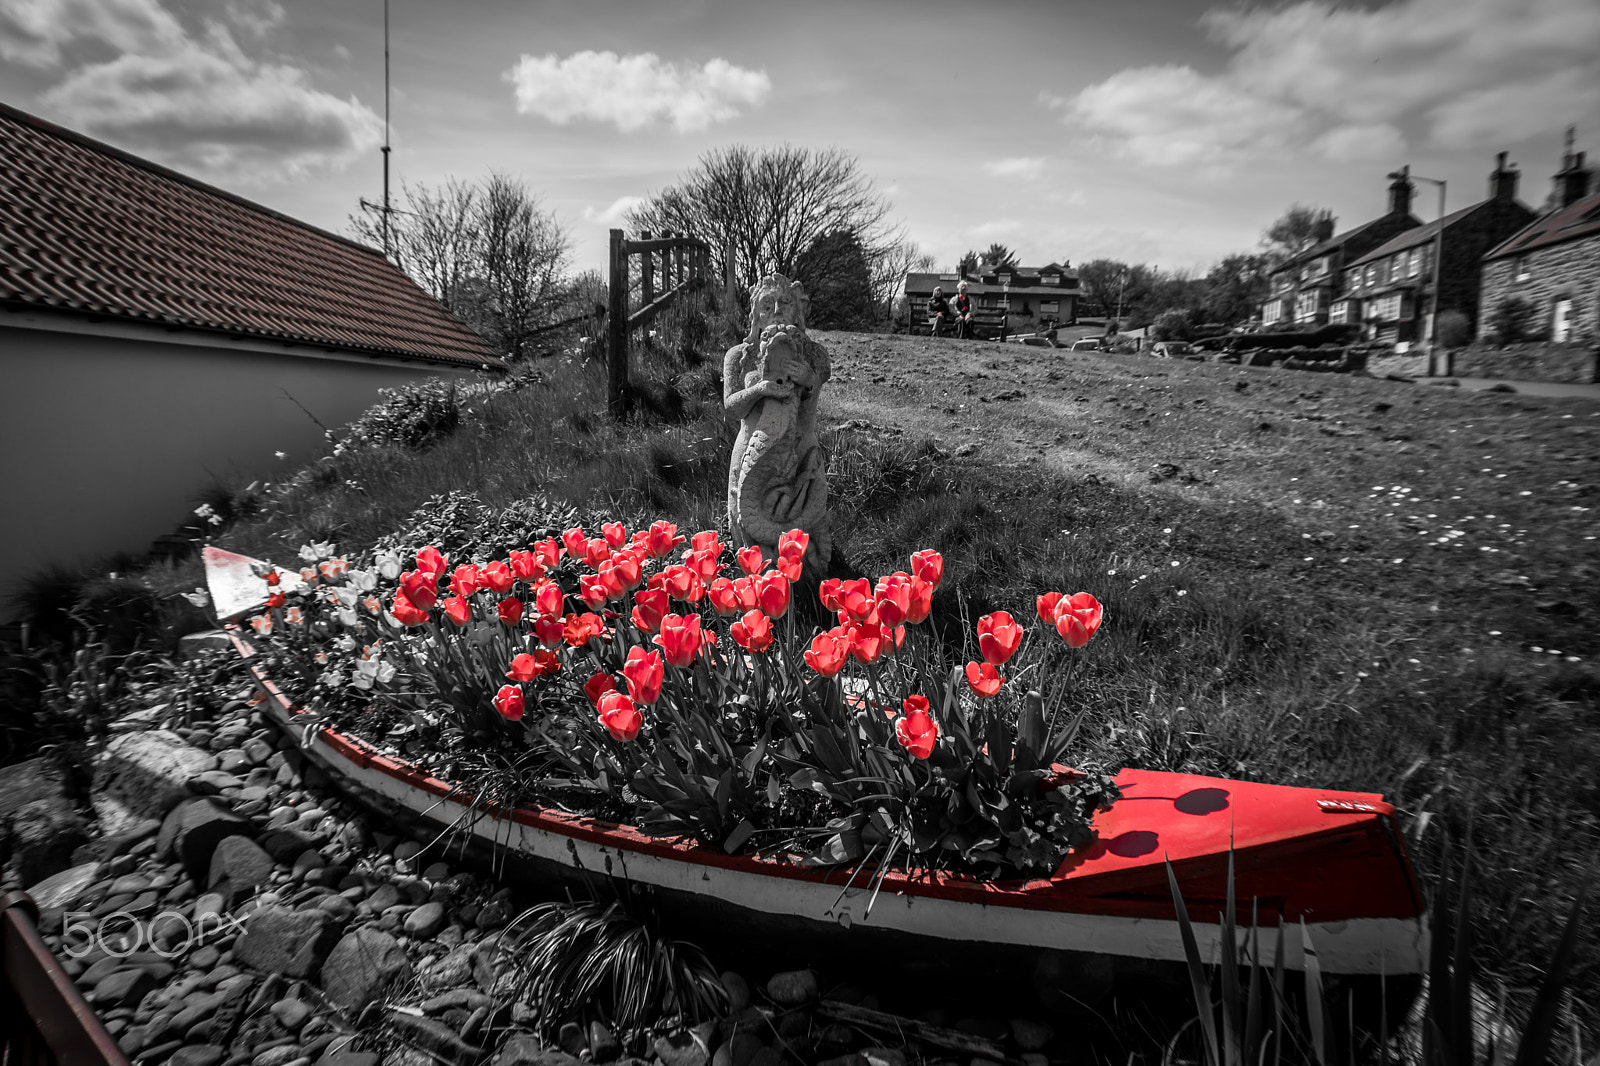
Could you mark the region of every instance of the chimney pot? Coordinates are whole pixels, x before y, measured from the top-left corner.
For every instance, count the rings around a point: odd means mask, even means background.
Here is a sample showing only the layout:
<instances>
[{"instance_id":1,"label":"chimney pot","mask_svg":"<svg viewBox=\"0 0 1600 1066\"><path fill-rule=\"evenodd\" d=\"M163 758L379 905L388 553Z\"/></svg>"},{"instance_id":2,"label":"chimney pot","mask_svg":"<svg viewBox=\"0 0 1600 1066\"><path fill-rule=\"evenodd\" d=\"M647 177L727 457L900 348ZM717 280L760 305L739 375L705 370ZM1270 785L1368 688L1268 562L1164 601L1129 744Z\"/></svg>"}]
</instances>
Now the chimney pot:
<instances>
[{"instance_id":1,"label":"chimney pot","mask_svg":"<svg viewBox=\"0 0 1600 1066\"><path fill-rule=\"evenodd\" d=\"M1399 216L1409 215L1411 210L1411 202L1414 192L1414 186L1409 177L1409 163L1394 175L1394 181L1389 185L1390 199L1390 213Z\"/></svg>"}]
</instances>

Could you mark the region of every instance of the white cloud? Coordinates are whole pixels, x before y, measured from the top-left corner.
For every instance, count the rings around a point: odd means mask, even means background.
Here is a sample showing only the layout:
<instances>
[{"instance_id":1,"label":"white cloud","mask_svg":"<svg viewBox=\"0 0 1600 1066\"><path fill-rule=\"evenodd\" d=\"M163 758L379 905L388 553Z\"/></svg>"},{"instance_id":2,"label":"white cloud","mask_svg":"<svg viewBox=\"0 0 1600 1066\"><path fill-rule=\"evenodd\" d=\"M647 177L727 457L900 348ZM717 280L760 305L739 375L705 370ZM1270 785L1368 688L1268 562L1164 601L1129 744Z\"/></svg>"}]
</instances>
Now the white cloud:
<instances>
[{"instance_id":1,"label":"white cloud","mask_svg":"<svg viewBox=\"0 0 1600 1066\"><path fill-rule=\"evenodd\" d=\"M985 162L981 168L989 175L999 178L1010 178L1033 179L1039 178L1044 172L1045 160L1039 157L1009 157Z\"/></svg>"},{"instance_id":2,"label":"white cloud","mask_svg":"<svg viewBox=\"0 0 1600 1066\"><path fill-rule=\"evenodd\" d=\"M647 201L647 197L631 195L623 195L614 200L609 206L598 210L591 206L584 207L580 216L586 221L604 224L610 226L621 226L624 222L627 214Z\"/></svg>"},{"instance_id":3,"label":"white cloud","mask_svg":"<svg viewBox=\"0 0 1600 1066\"><path fill-rule=\"evenodd\" d=\"M1069 124L1114 153L1151 165L1228 167L1284 148L1309 150L1331 158L1397 158L1405 150L1407 135L1443 148L1491 151L1506 142L1557 129L1600 108L1600 5L1591 0L1401 0L1375 7L1336 4L1333 0L1304 0L1284 6L1217 8L1202 15L1201 26L1232 53L1224 69L1212 75L1184 65L1128 68L1069 97L1044 97Z\"/></svg>"},{"instance_id":4,"label":"white cloud","mask_svg":"<svg viewBox=\"0 0 1600 1066\"><path fill-rule=\"evenodd\" d=\"M564 58L551 54L540 57L524 55L505 76L513 84L518 112L535 114L561 125L580 119L611 124L627 133L667 121L679 132L697 131L738 116L744 108L761 106L771 94L771 81L765 72L743 69L717 57L698 67L665 62L652 52L620 56L613 52L581 51Z\"/></svg>"},{"instance_id":5,"label":"white cloud","mask_svg":"<svg viewBox=\"0 0 1600 1066\"><path fill-rule=\"evenodd\" d=\"M167 49L181 42L186 35L176 19L155 0L0 0L0 58L46 69L57 67L63 60L63 50L76 40L97 41L119 52L146 52Z\"/></svg>"}]
</instances>

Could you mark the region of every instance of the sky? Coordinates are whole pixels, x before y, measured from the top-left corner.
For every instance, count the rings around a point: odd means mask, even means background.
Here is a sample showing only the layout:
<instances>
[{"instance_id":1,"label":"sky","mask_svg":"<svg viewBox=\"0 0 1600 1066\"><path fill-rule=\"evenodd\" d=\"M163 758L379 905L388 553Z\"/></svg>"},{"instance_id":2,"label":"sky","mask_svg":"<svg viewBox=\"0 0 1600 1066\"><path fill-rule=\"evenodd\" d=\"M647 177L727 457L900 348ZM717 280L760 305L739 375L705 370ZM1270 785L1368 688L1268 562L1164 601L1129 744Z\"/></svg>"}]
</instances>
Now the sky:
<instances>
[{"instance_id":1,"label":"sky","mask_svg":"<svg viewBox=\"0 0 1600 1066\"><path fill-rule=\"evenodd\" d=\"M1558 166L1564 128L1577 125L1577 146L1600 158L1600 3L1595 0L1417 0L1219 4L1203 0L904 2L900 0L390 0L393 188L504 173L524 180L571 234L576 269L603 269L607 235L630 205L676 182L709 151L734 144L838 148L851 155L891 204L891 218L945 270L966 250L1004 242L1029 266L1107 257L1202 273L1225 255L1255 249L1266 227L1295 202L1331 209L1344 229L1384 212L1388 172L1400 167L1447 182L1447 211L1482 200L1498 150L1520 166L1522 201L1539 207ZM383 0L0 0L0 100L338 233L362 198L381 199L384 96ZM1415 212L1426 221L1437 213L1437 187L1420 183Z\"/></svg>"}]
</instances>

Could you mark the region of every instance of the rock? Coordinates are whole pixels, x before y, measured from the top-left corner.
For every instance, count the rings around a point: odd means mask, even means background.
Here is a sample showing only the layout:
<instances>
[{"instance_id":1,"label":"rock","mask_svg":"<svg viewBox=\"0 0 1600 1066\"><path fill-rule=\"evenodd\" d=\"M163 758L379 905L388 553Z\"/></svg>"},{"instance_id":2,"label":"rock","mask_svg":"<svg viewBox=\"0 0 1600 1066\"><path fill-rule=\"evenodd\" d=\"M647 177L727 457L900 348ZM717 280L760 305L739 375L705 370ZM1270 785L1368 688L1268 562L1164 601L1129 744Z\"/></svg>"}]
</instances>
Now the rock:
<instances>
[{"instance_id":1,"label":"rock","mask_svg":"<svg viewBox=\"0 0 1600 1066\"><path fill-rule=\"evenodd\" d=\"M513 1033L492 1062L492 1066L582 1066L581 1061L563 1051L544 1048L536 1037L523 1033Z\"/></svg>"},{"instance_id":2,"label":"rock","mask_svg":"<svg viewBox=\"0 0 1600 1066\"><path fill-rule=\"evenodd\" d=\"M239 789L243 787L243 780L231 773L218 769L201 773L192 778L189 783L190 791L202 795L215 795L229 789Z\"/></svg>"},{"instance_id":3,"label":"rock","mask_svg":"<svg viewBox=\"0 0 1600 1066\"><path fill-rule=\"evenodd\" d=\"M241 751L254 766L261 766L267 764L273 757L275 753L271 743L259 737L253 737L240 744Z\"/></svg>"},{"instance_id":4,"label":"rock","mask_svg":"<svg viewBox=\"0 0 1600 1066\"><path fill-rule=\"evenodd\" d=\"M354 903L340 895L324 895L317 900L314 906L330 915L340 922L348 921L356 912L356 907Z\"/></svg>"},{"instance_id":5,"label":"rock","mask_svg":"<svg viewBox=\"0 0 1600 1066\"><path fill-rule=\"evenodd\" d=\"M461 1066L477 1062L486 1054L486 1050L467 1043L444 1022L399 1011L391 1011L388 1016L389 1025L397 1034L422 1047L433 1055Z\"/></svg>"},{"instance_id":6,"label":"rock","mask_svg":"<svg viewBox=\"0 0 1600 1066\"><path fill-rule=\"evenodd\" d=\"M326 1054L318 1059L314 1066L379 1066L380 1061L379 1053L367 1051L354 1051L342 1050Z\"/></svg>"},{"instance_id":7,"label":"rock","mask_svg":"<svg viewBox=\"0 0 1600 1066\"><path fill-rule=\"evenodd\" d=\"M1012 1036L1018 1047L1024 1051L1039 1051L1051 1042L1054 1036L1054 1028L1049 1024L1021 1018L1012 1018L1009 1023Z\"/></svg>"},{"instance_id":8,"label":"rock","mask_svg":"<svg viewBox=\"0 0 1600 1066\"><path fill-rule=\"evenodd\" d=\"M808 969L776 973L770 978L767 985L767 994L776 1003L786 1006L796 1006L808 1003L816 999L819 994L819 984L817 974L813 971Z\"/></svg>"},{"instance_id":9,"label":"rock","mask_svg":"<svg viewBox=\"0 0 1600 1066\"><path fill-rule=\"evenodd\" d=\"M588 1049L587 1036L582 1027L575 1022L570 1021L562 1024L559 1029L557 1037L557 1044L564 1051L573 1056L580 1056Z\"/></svg>"},{"instance_id":10,"label":"rock","mask_svg":"<svg viewBox=\"0 0 1600 1066\"><path fill-rule=\"evenodd\" d=\"M713 1066L748 1066L755 1055L764 1045L763 1040L752 1031L738 1031L718 1048L712 1059Z\"/></svg>"},{"instance_id":11,"label":"rock","mask_svg":"<svg viewBox=\"0 0 1600 1066\"><path fill-rule=\"evenodd\" d=\"M62 795L53 795L26 803L18 809L11 825L11 858L7 868L21 884L34 883L66 870L73 865L73 852L88 840L88 824Z\"/></svg>"},{"instance_id":12,"label":"rock","mask_svg":"<svg viewBox=\"0 0 1600 1066\"><path fill-rule=\"evenodd\" d=\"M599 1020L590 1021L588 1036L588 1048L594 1062L601 1063L611 1062L621 1054L622 1049L620 1041L609 1027Z\"/></svg>"},{"instance_id":13,"label":"rock","mask_svg":"<svg viewBox=\"0 0 1600 1066\"><path fill-rule=\"evenodd\" d=\"M737 972L728 971L721 974L719 979L728 995L730 1013L735 1013L747 1007L751 1001L751 989L745 978Z\"/></svg>"},{"instance_id":14,"label":"rock","mask_svg":"<svg viewBox=\"0 0 1600 1066\"><path fill-rule=\"evenodd\" d=\"M653 1050L664 1066L709 1066L712 1054L709 1045L709 1037L715 1023L706 1023L689 1030L683 1030L658 1037L653 1044Z\"/></svg>"},{"instance_id":15,"label":"rock","mask_svg":"<svg viewBox=\"0 0 1600 1066\"><path fill-rule=\"evenodd\" d=\"M213 945L203 945L191 953L188 961L190 966L197 970L206 971L210 970L217 965L220 960L220 950Z\"/></svg>"},{"instance_id":16,"label":"rock","mask_svg":"<svg viewBox=\"0 0 1600 1066\"><path fill-rule=\"evenodd\" d=\"M292 866L292 871L297 875L303 875L313 870L318 870L326 867L326 861L320 852L312 848L308 848L299 854L295 859Z\"/></svg>"},{"instance_id":17,"label":"rock","mask_svg":"<svg viewBox=\"0 0 1600 1066\"><path fill-rule=\"evenodd\" d=\"M872 1047L863 1049L860 1053L869 1066L906 1066L907 1056L904 1050L896 1048Z\"/></svg>"},{"instance_id":18,"label":"rock","mask_svg":"<svg viewBox=\"0 0 1600 1066\"><path fill-rule=\"evenodd\" d=\"M465 988L458 988L423 1001L417 1006L427 1014L436 1014L453 1009L462 1009L474 1011L482 1007L492 1006L495 1002L492 997L473 989Z\"/></svg>"},{"instance_id":19,"label":"rock","mask_svg":"<svg viewBox=\"0 0 1600 1066\"><path fill-rule=\"evenodd\" d=\"M153 974L143 969L136 968L119 970L101 979L86 998L94 1001L100 1013L124 1004L135 1004L157 985L157 979Z\"/></svg>"},{"instance_id":20,"label":"rock","mask_svg":"<svg viewBox=\"0 0 1600 1066\"><path fill-rule=\"evenodd\" d=\"M235 960L262 972L300 979L313 977L339 940L340 922L331 913L318 908L295 909L272 905L258 908L246 921L245 930L233 947Z\"/></svg>"},{"instance_id":21,"label":"rock","mask_svg":"<svg viewBox=\"0 0 1600 1066\"><path fill-rule=\"evenodd\" d=\"M394 850L394 857L396 861L408 860L416 856L422 849L422 845L415 841L408 840L398 844Z\"/></svg>"},{"instance_id":22,"label":"rock","mask_svg":"<svg viewBox=\"0 0 1600 1066\"><path fill-rule=\"evenodd\" d=\"M301 1050L298 1044L291 1043L282 1045L264 1050L255 1055L250 1061L250 1066L285 1066L301 1057Z\"/></svg>"},{"instance_id":23,"label":"rock","mask_svg":"<svg viewBox=\"0 0 1600 1066\"><path fill-rule=\"evenodd\" d=\"M432 939L444 926L448 917L442 904L431 901L420 906L405 918L404 929L408 935L424 940Z\"/></svg>"},{"instance_id":24,"label":"rock","mask_svg":"<svg viewBox=\"0 0 1600 1066\"><path fill-rule=\"evenodd\" d=\"M241 836L228 836L219 841L212 854L206 881L207 886L216 889L225 881L235 894L246 893L265 884L273 872L274 864L270 856L251 839Z\"/></svg>"},{"instance_id":25,"label":"rock","mask_svg":"<svg viewBox=\"0 0 1600 1066\"><path fill-rule=\"evenodd\" d=\"M1049 1066L1050 1061L1048 1056L1041 1052L1025 1052L1020 1056L1020 1060L1023 1066Z\"/></svg>"},{"instance_id":26,"label":"rock","mask_svg":"<svg viewBox=\"0 0 1600 1066\"><path fill-rule=\"evenodd\" d=\"M273 829L261 835L258 841L259 845L270 855L275 862L288 864L306 851L315 849L315 842L308 836L290 829Z\"/></svg>"},{"instance_id":27,"label":"rock","mask_svg":"<svg viewBox=\"0 0 1600 1066\"><path fill-rule=\"evenodd\" d=\"M216 766L215 756L187 743L175 733L166 729L123 734L112 738L95 764L91 796L103 830L108 833L115 833L142 819L163 817L188 796L188 783L192 778Z\"/></svg>"},{"instance_id":28,"label":"rock","mask_svg":"<svg viewBox=\"0 0 1600 1066\"><path fill-rule=\"evenodd\" d=\"M509 901L492 899L481 907L476 917L475 924L479 930L487 931L499 928L507 923L513 914Z\"/></svg>"},{"instance_id":29,"label":"rock","mask_svg":"<svg viewBox=\"0 0 1600 1066\"><path fill-rule=\"evenodd\" d=\"M43 798L56 796L65 797L65 789L61 772L52 760L43 756L0 767L0 852L4 851L4 842L8 839L14 821L22 808Z\"/></svg>"},{"instance_id":30,"label":"rock","mask_svg":"<svg viewBox=\"0 0 1600 1066\"><path fill-rule=\"evenodd\" d=\"M401 894L399 889L391 883L384 883L376 888L366 899L367 906L375 913L380 913L401 902Z\"/></svg>"},{"instance_id":31,"label":"rock","mask_svg":"<svg viewBox=\"0 0 1600 1066\"><path fill-rule=\"evenodd\" d=\"M181 863L192 881L205 885L214 851L220 841L229 836L254 836L254 831L250 823L227 811L213 800L206 798L193 798L185 801L174 807L163 822L157 841L157 854L172 857Z\"/></svg>"},{"instance_id":32,"label":"rock","mask_svg":"<svg viewBox=\"0 0 1600 1066\"><path fill-rule=\"evenodd\" d=\"M217 753L219 771L232 775L248 774L253 765L241 750L237 748L225 748Z\"/></svg>"},{"instance_id":33,"label":"rock","mask_svg":"<svg viewBox=\"0 0 1600 1066\"><path fill-rule=\"evenodd\" d=\"M443 881L451 876L450 866L443 861L433 863L424 869L422 876L430 881Z\"/></svg>"},{"instance_id":34,"label":"rock","mask_svg":"<svg viewBox=\"0 0 1600 1066\"><path fill-rule=\"evenodd\" d=\"M151 879L137 873L130 873L116 878L107 889L108 894L138 894L143 892L151 886Z\"/></svg>"},{"instance_id":35,"label":"rock","mask_svg":"<svg viewBox=\"0 0 1600 1066\"><path fill-rule=\"evenodd\" d=\"M346 934L333 949L322 967L320 982L329 999L339 1006L357 1012L376 999L393 981L410 979L412 967L400 945L392 936L372 928L360 928Z\"/></svg>"},{"instance_id":36,"label":"rock","mask_svg":"<svg viewBox=\"0 0 1600 1066\"><path fill-rule=\"evenodd\" d=\"M67 907L100 879L101 865L97 862L90 862L75 866L45 878L33 884L27 891L42 911L51 909Z\"/></svg>"},{"instance_id":37,"label":"rock","mask_svg":"<svg viewBox=\"0 0 1600 1066\"><path fill-rule=\"evenodd\" d=\"M226 1048L213 1044L200 1044L180 1048L167 1060L168 1066L219 1066L227 1056Z\"/></svg>"}]
</instances>

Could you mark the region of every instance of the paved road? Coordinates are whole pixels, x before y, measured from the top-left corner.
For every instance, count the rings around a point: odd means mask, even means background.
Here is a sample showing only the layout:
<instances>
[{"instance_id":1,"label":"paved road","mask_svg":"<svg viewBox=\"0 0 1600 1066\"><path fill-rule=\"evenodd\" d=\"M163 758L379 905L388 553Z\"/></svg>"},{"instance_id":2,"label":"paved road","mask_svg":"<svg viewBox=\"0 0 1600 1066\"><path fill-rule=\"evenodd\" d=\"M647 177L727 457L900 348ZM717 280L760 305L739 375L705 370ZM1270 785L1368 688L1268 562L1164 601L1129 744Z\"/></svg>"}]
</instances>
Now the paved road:
<instances>
[{"instance_id":1,"label":"paved road","mask_svg":"<svg viewBox=\"0 0 1600 1066\"><path fill-rule=\"evenodd\" d=\"M1461 388L1481 391L1502 383L1512 386L1518 394L1558 397L1578 397L1600 401L1600 384L1574 384L1543 382L1527 382L1508 379L1456 377L1452 378L1420 378L1415 379L1418 384L1429 384L1440 386L1449 381L1457 382Z\"/></svg>"}]
</instances>

